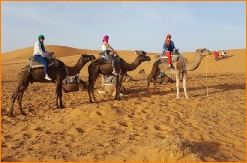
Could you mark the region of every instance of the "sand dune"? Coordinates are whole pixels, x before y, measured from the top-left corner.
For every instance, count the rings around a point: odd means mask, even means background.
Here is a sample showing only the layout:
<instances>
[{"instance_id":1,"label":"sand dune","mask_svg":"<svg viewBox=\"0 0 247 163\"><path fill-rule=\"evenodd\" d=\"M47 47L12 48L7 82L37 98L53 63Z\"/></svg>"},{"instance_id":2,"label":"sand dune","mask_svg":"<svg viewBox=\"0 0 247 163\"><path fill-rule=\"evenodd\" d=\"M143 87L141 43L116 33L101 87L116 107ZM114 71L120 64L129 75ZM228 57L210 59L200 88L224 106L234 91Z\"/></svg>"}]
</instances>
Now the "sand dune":
<instances>
[{"instance_id":1,"label":"sand dune","mask_svg":"<svg viewBox=\"0 0 247 163\"><path fill-rule=\"evenodd\" d=\"M72 92L63 94L63 99L66 109L58 110L55 106L55 84L34 83L29 86L24 95L22 103L27 116L20 115L17 102L14 107L14 118L7 117L7 112L10 106L12 94L17 84L18 73L28 62L28 57L32 55L33 47L30 47L2 54L2 133L1 137L2 147L2 161L23 161L27 162L42 161L57 161L106 162L110 161L127 162L136 161L145 162L158 161L195 162L204 161L229 161L246 162L246 156L246 49L227 49L227 57L216 62L213 55L204 58L197 70L188 72L187 88L190 99L184 98L181 85L181 98L176 100L176 83L157 85L157 92L147 96L145 90L147 82L138 72L142 69L149 74L155 59L155 53L148 53L152 60L141 64L136 70L127 73L136 80L128 83L124 83L127 93L121 97L121 101L116 101L110 96L104 96L95 92L98 103L90 104L87 91ZM72 48L63 46L50 45L45 47L49 51L54 51L56 56L67 65L75 65L81 54L92 54L98 57L99 50L89 50ZM118 51L120 56L128 62L133 62L136 56L133 51ZM88 62L79 73L80 79L87 80L88 75L87 70ZM194 59L195 52L181 53L190 61ZM95 87L99 89L101 85L99 79ZM153 91L152 83L149 91Z\"/></svg>"}]
</instances>

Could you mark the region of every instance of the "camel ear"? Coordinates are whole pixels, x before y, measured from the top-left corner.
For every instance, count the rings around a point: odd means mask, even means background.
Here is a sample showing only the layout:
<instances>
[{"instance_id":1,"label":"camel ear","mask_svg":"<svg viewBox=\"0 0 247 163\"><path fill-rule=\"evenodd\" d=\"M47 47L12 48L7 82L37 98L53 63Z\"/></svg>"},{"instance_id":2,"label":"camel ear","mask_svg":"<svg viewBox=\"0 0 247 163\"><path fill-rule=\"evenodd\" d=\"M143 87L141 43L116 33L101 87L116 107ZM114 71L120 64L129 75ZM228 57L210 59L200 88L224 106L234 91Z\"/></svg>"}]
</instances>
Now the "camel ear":
<instances>
[{"instance_id":1,"label":"camel ear","mask_svg":"<svg viewBox=\"0 0 247 163\"><path fill-rule=\"evenodd\" d=\"M81 57L85 58L89 56L87 54L83 54L82 53Z\"/></svg>"},{"instance_id":2,"label":"camel ear","mask_svg":"<svg viewBox=\"0 0 247 163\"><path fill-rule=\"evenodd\" d=\"M146 53L145 51L144 51L142 51L142 55L144 55L145 57Z\"/></svg>"}]
</instances>

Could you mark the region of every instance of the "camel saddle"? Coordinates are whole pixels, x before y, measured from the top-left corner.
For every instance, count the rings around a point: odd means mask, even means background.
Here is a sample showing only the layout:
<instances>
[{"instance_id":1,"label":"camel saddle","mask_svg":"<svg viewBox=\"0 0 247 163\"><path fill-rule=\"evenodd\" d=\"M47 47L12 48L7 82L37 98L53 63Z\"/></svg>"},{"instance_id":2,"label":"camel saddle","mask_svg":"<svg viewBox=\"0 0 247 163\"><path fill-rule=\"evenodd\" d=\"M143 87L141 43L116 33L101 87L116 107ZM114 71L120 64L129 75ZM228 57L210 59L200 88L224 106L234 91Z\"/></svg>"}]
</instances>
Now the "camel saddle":
<instances>
[{"instance_id":1,"label":"camel saddle","mask_svg":"<svg viewBox=\"0 0 247 163\"><path fill-rule=\"evenodd\" d=\"M111 64L111 60L106 56L105 57L104 52L100 52L102 53L99 53L99 58L96 59L94 63L95 64L103 63L107 64ZM120 62L120 58L121 57L117 56L115 57L114 58L116 63L119 63Z\"/></svg>"},{"instance_id":2,"label":"camel saddle","mask_svg":"<svg viewBox=\"0 0 247 163\"><path fill-rule=\"evenodd\" d=\"M85 82L82 80L76 75L77 76L68 76L62 81L63 85L62 83L62 88L64 92L72 92L81 91L86 88L86 82Z\"/></svg>"},{"instance_id":3,"label":"camel saddle","mask_svg":"<svg viewBox=\"0 0 247 163\"><path fill-rule=\"evenodd\" d=\"M62 82L63 84L67 83L68 84L77 84L82 83L82 81L77 75L75 76L67 76Z\"/></svg>"},{"instance_id":4,"label":"camel saddle","mask_svg":"<svg viewBox=\"0 0 247 163\"><path fill-rule=\"evenodd\" d=\"M29 65L33 70L33 68L37 68L44 67L44 65L39 62L36 60L35 60L33 56L30 56L29 59ZM49 63L49 67L58 67L59 65L59 60L55 58L50 58L52 59L48 59Z\"/></svg>"},{"instance_id":5,"label":"camel saddle","mask_svg":"<svg viewBox=\"0 0 247 163\"><path fill-rule=\"evenodd\" d=\"M164 55L163 53L163 51L158 59L158 63L161 64L165 65L163 66L168 68L165 69L169 68L168 65L168 56ZM178 61L178 60L180 56L180 54L177 49L173 54L172 52L171 59L171 63Z\"/></svg>"}]
</instances>

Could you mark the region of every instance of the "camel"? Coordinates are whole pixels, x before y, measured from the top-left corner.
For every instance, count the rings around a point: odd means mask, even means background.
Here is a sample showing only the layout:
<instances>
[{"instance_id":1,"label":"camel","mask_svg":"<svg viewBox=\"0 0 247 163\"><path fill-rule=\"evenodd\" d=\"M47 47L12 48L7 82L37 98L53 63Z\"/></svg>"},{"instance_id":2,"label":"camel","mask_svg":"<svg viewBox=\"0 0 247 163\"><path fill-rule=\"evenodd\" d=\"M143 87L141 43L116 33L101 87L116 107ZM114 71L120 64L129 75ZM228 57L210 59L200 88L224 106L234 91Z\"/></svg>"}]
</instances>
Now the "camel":
<instances>
[{"instance_id":1,"label":"camel","mask_svg":"<svg viewBox=\"0 0 247 163\"><path fill-rule=\"evenodd\" d=\"M117 71L119 75L116 76L116 91L115 100L120 100L120 89L122 81L124 74L126 74L127 71L132 71L136 69L142 62L146 61L150 61L152 59L148 56L147 56L145 51L140 52L138 51L137 57L133 63L131 64L128 63L118 56L116 60L116 71ZM97 102L96 101L94 93L94 86L95 82L100 74L109 76L113 75L112 72L113 68L112 68L111 64L102 62L98 59L94 61L88 66L88 72L89 76L88 81L88 92L90 104L91 103ZM92 99L93 97L93 101Z\"/></svg>"},{"instance_id":2,"label":"camel","mask_svg":"<svg viewBox=\"0 0 247 163\"><path fill-rule=\"evenodd\" d=\"M111 94L114 98L116 94L116 88L115 84L112 83L107 83L106 85L105 81L104 83L105 77L111 78L111 80L115 83L116 81L116 76L109 76L99 75L101 76L102 86L102 90L98 90L98 93L103 94L107 94L105 93ZM130 75L126 74L123 77L122 82L127 82L134 81L134 80ZM121 84L120 91L120 96L122 96L125 92L125 87L122 85Z\"/></svg>"},{"instance_id":3,"label":"camel","mask_svg":"<svg viewBox=\"0 0 247 163\"><path fill-rule=\"evenodd\" d=\"M98 93L101 94L111 94L114 98L116 95L116 76L108 76L100 75L101 77L102 85L101 89L103 90L98 90ZM124 95L122 94L125 93L125 88L122 84L120 87L120 96ZM109 82L105 83L105 78L106 76L107 80L111 80ZM127 77L129 77L125 79L127 79L131 79L133 78L129 76L125 76ZM125 75L123 78L123 80L124 80ZM126 83L127 81L125 80L125 81ZM121 81L123 82L125 82L123 81Z\"/></svg>"},{"instance_id":4,"label":"camel","mask_svg":"<svg viewBox=\"0 0 247 163\"><path fill-rule=\"evenodd\" d=\"M62 83L62 89L64 93L69 92L73 92L78 91L87 90L87 82L86 82L79 78L79 74L78 74L74 76L68 76L62 81L63 85Z\"/></svg>"},{"instance_id":5,"label":"camel","mask_svg":"<svg viewBox=\"0 0 247 163\"><path fill-rule=\"evenodd\" d=\"M94 55L90 55L85 54L81 55L78 61L74 67L70 67L63 63L62 61L58 60L59 62L59 66L57 67L49 67L49 75L52 79L52 81L49 81L45 80L45 77L44 68L42 67L31 69L30 69L29 65L25 66L19 73L18 78L18 83L16 88L13 94L11 99L12 101L11 107L9 112L9 116L13 116L13 106L15 102L16 98L17 98L20 110L23 115L27 115L26 114L23 110L22 105L22 99L24 92L27 88L29 84L29 83L38 82L45 83L56 82L56 106L61 109L65 107L64 106L62 102L62 82L66 77L66 76L78 74L80 71L88 61L92 61L96 59ZM58 104L58 100L60 101L59 106Z\"/></svg>"},{"instance_id":6,"label":"camel","mask_svg":"<svg viewBox=\"0 0 247 163\"><path fill-rule=\"evenodd\" d=\"M172 64L173 64L172 68L167 68L167 65L164 63L159 64L159 62L158 60L154 63L150 74L149 73L149 77L147 80L147 93L149 93L149 88L152 78L154 78L154 83L153 81L154 87L154 91L155 93L157 78L160 72L161 71L166 74L175 74L176 78L177 96L177 98L180 98L179 91L179 86L180 82L179 77L180 79L180 74L182 74L183 85L185 97L188 98L189 98L187 92L186 85L187 71L193 71L196 69L197 69L201 62L203 57L211 54L210 51L204 48L205 49L198 49L196 50L196 54L194 60L195 61L190 62L185 58L181 55L178 55L177 61L173 61Z\"/></svg>"},{"instance_id":7,"label":"camel","mask_svg":"<svg viewBox=\"0 0 247 163\"><path fill-rule=\"evenodd\" d=\"M163 76L159 77L157 77L157 79L156 83L162 84L162 83L166 84L167 83L173 83L173 80L165 74ZM146 78L150 78L150 74L148 75L147 76L144 70L145 69L142 69L139 71L139 75L140 74L144 77L142 78L148 79ZM152 83L154 80L154 78L152 78L151 81Z\"/></svg>"}]
</instances>

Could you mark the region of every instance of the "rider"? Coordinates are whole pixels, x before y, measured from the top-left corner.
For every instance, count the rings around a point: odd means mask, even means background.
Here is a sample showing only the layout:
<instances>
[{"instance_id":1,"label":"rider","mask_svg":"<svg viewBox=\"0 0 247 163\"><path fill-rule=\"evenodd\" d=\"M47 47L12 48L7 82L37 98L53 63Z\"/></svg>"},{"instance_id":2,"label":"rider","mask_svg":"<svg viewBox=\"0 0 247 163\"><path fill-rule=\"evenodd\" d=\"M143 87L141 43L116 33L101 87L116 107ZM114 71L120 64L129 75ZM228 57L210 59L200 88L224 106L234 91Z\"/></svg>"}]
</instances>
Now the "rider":
<instances>
[{"instance_id":1,"label":"rider","mask_svg":"<svg viewBox=\"0 0 247 163\"><path fill-rule=\"evenodd\" d=\"M164 41L162 48L163 50L163 55L164 55L168 56L168 60L169 68L171 67L171 52L172 52L177 49L175 48L174 43L171 39L171 35L169 33L166 37L165 43Z\"/></svg>"},{"instance_id":2,"label":"rider","mask_svg":"<svg viewBox=\"0 0 247 163\"><path fill-rule=\"evenodd\" d=\"M45 37L43 35L39 35L38 37L38 41L35 44L34 48L34 52L33 56L35 60L36 60L42 64L44 64L45 79L50 81L52 80L48 75L48 64L49 66L48 58L51 58L51 55L55 53L54 52L50 52L46 51L44 45L44 41Z\"/></svg>"},{"instance_id":3,"label":"rider","mask_svg":"<svg viewBox=\"0 0 247 163\"><path fill-rule=\"evenodd\" d=\"M116 56L117 56L117 52L110 46L108 42L109 38L110 37L106 35L103 37L102 46L102 51L105 56L109 59L110 59L110 60L112 64L113 70L112 74L117 75L118 75L115 69L115 60L114 58ZM114 54L114 57L113 56L113 55L110 55L110 52L113 52Z\"/></svg>"},{"instance_id":4,"label":"rider","mask_svg":"<svg viewBox=\"0 0 247 163\"><path fill-rule=\"evenodd\" d=\"M219 59L219 53L217 49L214 53L215 59L215 61L218 61Z\"/></svg>"},{"instance_id":5,"label":"rider","mask_svg":"<svg viewBox=\"0 0 247 163\"><path fill-rule=\"evenodd\" d=\"M226 57L226 51L224 49L221 54L221 55L223 58Z\"/></svg>"}]
</instances>

